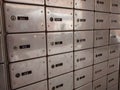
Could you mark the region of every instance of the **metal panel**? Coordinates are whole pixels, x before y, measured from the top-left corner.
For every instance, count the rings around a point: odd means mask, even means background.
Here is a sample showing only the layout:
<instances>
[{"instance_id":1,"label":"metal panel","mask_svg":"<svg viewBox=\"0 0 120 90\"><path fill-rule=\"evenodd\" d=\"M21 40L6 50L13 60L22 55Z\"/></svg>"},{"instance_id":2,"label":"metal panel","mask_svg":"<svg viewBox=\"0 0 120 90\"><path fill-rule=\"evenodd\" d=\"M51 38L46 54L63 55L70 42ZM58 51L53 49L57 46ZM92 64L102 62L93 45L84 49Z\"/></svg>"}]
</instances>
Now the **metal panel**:
<instances>
[{"instance_id":1,"label":"metal panel","mask_svg":"<svg viewBox=\"0 0 120 90\"><path fill-rule=\"evenodd\" d=\"M110 12L110 0L95 0L95 10L98 11Z\"/></svg>"},{"instance_id":2,"label":"metal panel","mask_svg":"<svg viewBox=\"0 0 120 90\"><path fill-rule=\"evenodd\" d=\"M89 49L87 50L79 51L75 52L75 60L74 58L75 61L74 62L75 70L78 69L88 66L93 65L93 49Z\"/></svg>"},{"instance_id":3,"label":"metal panel","mask_svg":"<svg viewBox=\"0 0 120 90\"><path fill-rule=\"evenodd\" d=\"M109 75L108 76L107 84L108 88L114 86L116 84L118 84L118 71Z\"/></svg>"},{"instance_id":4,"label":"metal panel","mask_svg":"<svg viewBox=\"0 0 120 90\"><path fill-rule=\"evenodd\" d=\"M86 11L75 10L75 15L74 19L75 25L75 30L82 30L89 29L93 29L94 23L94 12Z\"/></svg>"},{"instance_id":5,"label":"metal panel","mask_svg":"<svg viewBox=\"0 0 120 90\"><path fill-rule=\"evenodd\" d=\"M28 86L18 89L15 90L47 90L47 81L43 81L35 84L31 84L33 85Z\"/></svg>"},{"instance_id":6,"label":"metal panel","mask_svg":"<svg viewBox=\"0 0 120 90\"><path fill-rule=\"evenodd\" d=\"M118 84L114 85L116 86L111 86L113 87L106 89L109 90L120 90L118 88Z\"/></svg>"},{"instance_id":7,"label":"metal panel","mask_svg":"<svg viewBox=\"0 0 120 90\"><path fill-rule=\"evenodd\" d=\"M115 44L120 43L120 33L119 35L120 31L120 30L110 30L110 44Z\"/></svg>"},{"instance_id":8,"label":"metal panel","mask_svg":"<svg viewBox=\"0 0 120 90\"><path fill-rule=\"evenodd\" d=\"M4 65L0 64L0 90L6 90L5 77L5 72Z\"/></svg>"},{"instance_id":9,"label":"metal panel","mask_svg":"<svg viewBox=\"0 0 120 90\"><path fill-rule=\"evenodd\" d=\"M106 83L107 85L107 76L104 77L99 79L93 82L93 90L106 90L107 86Z\"/></svg>"},{"instance_id":10,"label":"metal panel","mask_svg":"<svg viewBox=\"0 0 120 90\"><path fill-rule=\"evenodd\" d=\"M88 48L92 48L93 46L93 31L77 31L79 32L75 32L74 45L75 43L75 50L85 49Z\"/></svg>"},{"instance_id":11,"label":"metal panel","mask_svg":"<svg viewBox=\"0 0 120 90\"><path fill-rule=\"evenodd\" d=\"M92 83L93 82L89 83L77 89L74 90L93 90L92 87Z\"/></svg>"},{"instance_id":12,"label":"metal panel","mask_svg":"<svg viewBox=\"0 0 120 90\"><path fill-rule=\"evenodd\" d=\"M80 9L95 10L94 9L94 0L75 0L75 8Z\"/></svg>"},{"instance_id":13,"label":"metal panel","mask_svg":"<svg viewBox=\"0 0 120 90\"><path fill-rule=\"evenodd\" d=\"M73 53L66 53L68 54L64 54L53 56L48 57L48 67L49 77L51 77L65 73L72 71L73 71Z\"/></svg>"},{"instance_id":14,"label":"metal panel","mask_svg":"<svg viewBox=\"0 0 120 90\"><path fill-rule=\"evenodd\" d=\"M3 61L4 59L2 57L2 48L1 43L2 45L1 40L1 34L0 36L0 63L1 63L5 62Z\"/></svg>"},{"instance_id":15,"label":"metal panel","mask_svg":"<svg viewBox=\"0 0 120 90\"><path fill-rule=\"evenodd\" d=\"M58 32L54 33L48 33L48 54L50 55L51 54L55 54L65 52L72 51L73 49L73 32Z\"/></svg>"},{"instance_id":16,"label":"metal panel","mask_svg":"<svg viewBox=\"0 0 120 90\"><path fill-rule=\"evenodd\" d=\"M120 28L120 15L118 14L111 14L110 17L110 27L111 29Z\"/></svg>"},{"instance_id":17,"label":"metal panel","mask_svg":"<svg viewBox=\"0 0 120 90\"><path fill-rule=\"evenodd\" d=\"M74 76L75 80L75 88L79 87L92 81L92 67L88 67L77 71L75 71L74 75L75 73L75 78Z\"/></svg>"},{"instance_id":18,"label":"metal panel","mask_svg":"<svg viewBox=\"0 0 120 90\"><path fill-rule=\"evenodd\" d=\"M23 3L36 4L44 4L44 0L3 0L6 1L12 2Z\"/></svg>"},{"instance_id":19,"label":"metal panel","mask_svg":"<svg viewBox=\"0 0 120 90\"><path fill-rule=\"evenodd\" d=\"M16 63L14 63L10 64L10 71L11 85L12 89L18 88L32 83L37 82L41 80L43 80L47 78L47 74L46 63L46 58L38 58L40 59L35 59L27 61Z\"/></svg>"},{"instance_id":20,"label":"metal panel","mask_svg":"<svg viewBox=\"0 0 120 90\"><path fill-rule=\"evenodd\" d=\"M41 31L45 31L45 22L44 7L40 6L33 6L29 5L15 4L5 3L5 12L6 28L7 32L11 33L12 32L28 32Z\"/></svg>"},{"instance_id":21,"label":"metal panel","mask_svg":"<svg viewBox=\"0 0 120 90\"><path fill-rule=\"evenodd\" d=\"M119 45L110 45L109 48L109 59L115 58L119 57Z\"/></svg>"},{"instance_id":22,"label":"metal panel","mask_svg":"<svg viewBox=\"0 0 120 90\"><path fill-rule=\"evenodd\" d=\"M108 56L109 54L108 49L109 51L108 46L104 46L106 47L102 47L96 48L94 50L94 64L102 62L108 60L109 57Z\"/></svg>"},{"instance_id":23,"label":"metal panel","mask_svg":"<svg viewBox=\"0 0 120 90\"><path fill-rule=\"evenodd\" d=\"M107 62L104 62L96 65L94 65L94 69L93 78L94 80L99 78L107 74Z\"/></svg>"},{"instance_id":24,"label":"metal panel","mask_svg":"<svg viewBox=\"0 0 120 90\"><path fill-rule=\"evenodd\" d=\"M8 52L9 56L10 62L24 60L24 59L28 59L36 57L44 56L46 53L46 48L45 50L46 46L45 35L44 33L33 33L31 34L9 34L7 37Z\"/></svg>"},{"instance_id":25,"label":"metal panel","mask_svg":"<svg viewBox=\"0 0 120 90\"><path fill-rule=\"evenodd\" d=\"M47 30L50 31L58 31L69 30L73 30L73 10L69 9L65 9L55 8L48 7L46 8L47 14Z\"/></svg>"},{"instance_id":26,"label":"metal panel","mask_svg":"<svg viewBox=\"0 0 120 90\"><path fill-rule=\"evenodd\" d=\"M73 90L73 73L70 73L63 75L49 80L49 90Z\"/></svg>"},{"instance_id":27,"label":"metal panel","mask_svg":"<svg viewBox=\"0 0 120 90\"><path fill-rule=\"evenodd\" d=\"M100 13L96 12L95 15L95 29L109 29L109 14L107 13Z\"/></svg>"},{"instance_id":28,"label":"metal panel","mask_svg":"<svg viewBox=\"0 0 120 90\"><path fill-rule=\"evenodd\" d=\"M94 45L95 47L100 46L108 45L109 35L109 30L106 30L102 31L104 30L100 30L98 31L94 31Z\"/></svg>"},{"instance_id":29,"label":"metal panel","mask_svg":"<svg viewBox=\"0 0 120 90\"><path fill-rule=\"evenodd\" d=\"M67 7L73 8L73 0L46 0L46 4L52 6Z\"/></svg>"},{"instance_id":30,"label":"metal panel","mask_svg":"<svg viewBox=\"0 0 120 90\"><path fill-rule=\"evenodd\" d=\"M110 11L113 13L120 13L120 1L118 0L111 0L110 7Z\"/></svg>"}]
</instances>

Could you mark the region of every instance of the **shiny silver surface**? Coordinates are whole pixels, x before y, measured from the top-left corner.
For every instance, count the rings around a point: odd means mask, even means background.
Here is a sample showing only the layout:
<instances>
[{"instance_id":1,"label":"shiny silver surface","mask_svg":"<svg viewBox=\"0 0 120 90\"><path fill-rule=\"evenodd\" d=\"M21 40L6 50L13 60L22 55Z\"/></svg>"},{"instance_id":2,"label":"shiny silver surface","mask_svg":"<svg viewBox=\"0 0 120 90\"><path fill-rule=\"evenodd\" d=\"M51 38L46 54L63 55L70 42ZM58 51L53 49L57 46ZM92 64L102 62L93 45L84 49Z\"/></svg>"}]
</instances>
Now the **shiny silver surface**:
<instances>
[{"instance_id":1,"label":"shiny silver surface","mask_svg":"<svg viewBox=\"0 0 120 90\"><path fill-rule=\"evenodd\" d=\"M10 71L11 85L12 89L18 88L26 85L29 84L40 81L41 80L43 80L47 78L47 74L46 63L46 58L40 58L38 59L34 59L27 61L16 63L14 63L10 64Z\"/></svg>"},{"instance_id":2,"label":"shiny silver surface","mask_svg":"<svg viewBox=\"0 0 120 90\"><path fill-rule=\"evenodd\" d=\"M45 18L44 11L44 7L40 6L25 5L19 4L15 4L5 3L4 8L5 6L5 16L6 20L5 18L6 22L5 20L6 24L6 31L10 33L11 32L30 32L41 31L45 31Z\"/></svg>"},{"instance_id":3,"label":"shiny silver surface","mask_svg":"<svg viewBox=\"0 0 120 90\"><path fill-rule=\"evenodd\" d=\"M79 30L92 29L94 28L94 12L86 11L75 10L74 23L75 21L75 30Z\"/></svg>"},{"instance_id":4,"label":"shiny silver surface","mask_svg":"<svg viewBox=\"0 0 120 90\"><path fill-rule=\"evenodd\" d=\"M101 46L108 45L109 37L109 30L100 30L98 31L94 31L94 47Z\"/></svg>"},{"instance_id":5,"label":"shiny silver surface","mask_svg":"<svg viewBox=\"0 0 120 90\"><path fill-rule=\"evenodd\" d=\"M87 66L93 65L93 49L87 49L89 50L76 51L74 55L75 55L74 59L75 57L74 62L75 70L78 69L83 68Z\"/></svg>"},{"instance_id":6,"label":"shiny silver surface","mask_svg":"<svg viewBox=\"0 0 120 90\"><path fill-rule=\"evenodd\" d=\"M73 30L73 10L69 9L54 8L48 7L46 8L47 16L47 30L50 31L62 31L69 30Z\"/></svg>"},{"instance_id":7,"label":"shiny silver surface","mask_svg":"<svg viewBox=\"0 0 120 90\"><path fill-rule=\"evenodd\" d=\"M92 81L92 67L88 67L77 71L75 71L74 75L75 75L74 79L75 77L75 88L79 87L88 83Z\"/></svg>"},{"instance_id":8,"label":"shiny silver surface","mask_svg":"<svg viewBox=\"0 0 120 90\"><path fill-rule=\"evenodd\" d=\"M99 63L105 61L109 59L109 55L108 57L109 53L108 50L109 50L108 46L106 46L104 47L95 48L94 51L94 64Z\"/></svg>"},{"instance_id":9,"label":"shiny silver surface","mask_svg":"<svg viewBox=\"0 0 120 90\"><path fill-rule=\"evenodd\" d=\"M73 90L73 73L70 73L60 76L57 77L49 80L49 90Z\"/></svg>"},{"instance_id":10,"label":"shiny silver surface","mask_svg":"<svg viewBox=\"0 0 120 90\"><path fill-rule=\"evenodd\" d=\"M93 46L93 31L78 31L74 33L75 37L74 38L75 50L79 50L83 49L92 48Z\"/></svg>"},{"instance_id":11,"label":"shiny silver surface","mask_svg":"<svg viewBox=\"0 0 120 90\"><path fill-rule=\"evenodd\" d=\"M55 33L48 33L48 43L47 41L48 45L48 53L49 55L54 54L65 52L72 51L73 49L73 33L71 32L57 32Z\"/></svg>"},{"instance_id":12,"label":"shiny silver surface","mask_svg":"<svg viewBox=\"0 0 120 90\"><path fill-rule=\"evenodd\" d=\"M19 61L21 60L33 58L43 56L46 54L46 47L45 34L43 33L33 33L31 34L9 34L7 37L8 51L10 62Z\"/></svg>"},{"instance_id":13,"label":"shiny silver surface","mask_svg":"<svg viewBox=\"0 0 120 90\"><path fill-rule=\"evenodd\" d=\"M73 8L73 0L46 0L46 4L50 6L55 6L64 7L68 7Z\"/></svg>"},{"instance_id":14,"label":"shiny silver surface","mask_svg":"<svg viewBox=\"0 0 120 90\"><path fill-rule=\"evenodd\" d=\"M120 30L110 30L110 44L115 44L120 43Z\"/></svg>"},{"instance_id":15,"label":"shiny silver surface","mask_svg":"<svg viewBox=\"0 0 120 90\"><path fill-rule=\"evenodd\" d=\"M94 65L93 80L95 80L105 75L107 75L107 62L105 62L98 64Z\"/></svg>"},{"instance_id":16,"label":"shiny silver surface","mask_svg":"<svg viewBox=\"0 0 120 90\"><path fill-rule=\"evenodd\" d=\"M106 90L107 86L106 83L107 85L107 76L106 76L104 77L103 77L93 82L93 90Z\"/></svg>"},{"instance_id":17,"label":"shiny silver surface","mask_svg":"<svg viewBox=\"0 0 120 90\"><path fill-rule=\"evenodd\" d=\"M49 77L51 77L62 74L72 71L73 71L73 53L69 53L65 54L62 54L48 57L48 67Z\"/></svg>"},{"instance_id":18,"label":"shiny silver surface","mask_svg":"<svg viewBox=\"0 0 120 90\"><path fill-rule=\"evenodd\" d=\"M100 13L96 12L95 15L95 29L109 29L109 14L107 13Z\"/></svg>"},{"instance_id":19,"label":"shiny silver surface","mask_svg":"<svg viewBox=\"0 0 120 90\"><path fill-rule=\"evenodd\" d=\"M120 13L120 4L119 0L109 0L111 1L110 6L110 11L113 13Z\"/></svg>"},{"instance_id":20,"label":"shiny silver surface","mask_svg":"<svg viewBox=\"0 0 120 90\"><path fill-rule=\"evenodd\" d=\"M28 86L18 89L15 90L47 90L47 81L43 81L35 84L31 84L33 85Z\"/></svg>"},{"instance_id":21,"label":"shiny silver surface","mask_svg":"<svg viewBox=\"0 0 120 90\"><path fill-rule=\"evenodd\" d=\"M75 1L74 5L75 3L75 8L80 9L95 10L94 9L94 0L73 0Z\"/></svg>"},{"instance_id":22,"label":"shiny silver surface","mask_svg":"<svg viewBox=\"0 0 120 90\"><path fill-rule=\"evenodd\" d=\"M74 90L93 90L92 87L92 82L89 83L77 89Z\"/></svg>"}]
</instances>

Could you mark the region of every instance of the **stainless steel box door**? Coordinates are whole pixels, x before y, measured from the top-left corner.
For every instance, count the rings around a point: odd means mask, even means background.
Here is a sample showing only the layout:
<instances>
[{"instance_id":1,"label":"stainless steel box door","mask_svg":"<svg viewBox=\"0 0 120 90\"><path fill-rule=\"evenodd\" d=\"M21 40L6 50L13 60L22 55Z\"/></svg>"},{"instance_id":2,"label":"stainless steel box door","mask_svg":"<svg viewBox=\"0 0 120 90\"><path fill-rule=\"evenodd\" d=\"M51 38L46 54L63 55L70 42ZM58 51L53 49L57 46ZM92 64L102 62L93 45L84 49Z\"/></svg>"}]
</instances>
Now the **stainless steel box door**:
<instances>
[{"instance_id":1,"label":"stainless steel box door","mask_svg":"<svg viewBox=\"0 0 120 90\"><path fill-rule=\"evenodd\" d=\"M75 8L80 9L95 10L94 9L94 0L74 0Z\"/></svg>"},{"instance_id":2,"label":"stainless steel box door","mask_svg":"<svg viewBox=\"0 0 120 90\"><path fill-rule=\"evenodd\" d=\"M116 44L120 43L120 33L119 35L120 31L120 30L110 30L110 44Z\"/></svg>"},{"instance_id":3,"label":"stainless steel box door","mask_svg":"<svg viewBox=\"0 0 120 90\"><path fill-rule=\"evenodd\" d=\"M73 90L73 73L70 73L60 76L57 77L49 80L49 90Z\"/></svg>"},{"instance_id":4,"label":"stainless steel box door","mask_svg":"<svg viewBox=\"0 0 120 90\"><path fill-rule=\"evenodd\" d=\"M109 75L108 76L107 84L108 88L114 86L116 84L118 84L118 79L119 81L118 76L118 72L119 71L115 72Z\"/></svg>"},{"instance_id":5,"label":"stainless steel box door","mask_svg":"<svg viewBox=\"0 0 120 90\"><path fill-rule=\"evenodd\" d=\"M18 61L26 59L28 59L36 57L44 56L46 53L46 47L45 34L43 33L34 33L32 34L9 34L7 37L8 52L9 56L10 62Z\"/></svg>"},{"instance_id":6,"label":"stainless steel box door","mask_svg":"<svg viewBox=\"0 0 120 90\"><path fill-rule=\"evenodd\" d=\"M6 90L5 77L5 70L4 65L0 64L0 90Z\"/></svg>"},{"instance_id":7,"label":"stainless steel box door","mask_svg":"<svg viewBox=\"0 0 120 90\"><path fill-rule=\"evenodd\" d=\"M108 46L106 46L104 47L95 48L94 51L94 64L99 63L105 61L109 59L109 50Z\"/></svg>"},{"instance_id":8,"label":"stainless steel box door","mask_svg":"<svg viewBox=\"0 0 120 90\"><path fill-rule=\"evenodd\" d=\"M15 90L47 90L47 81L43 81L35 84L31 84L33 85L28 86L18 89Z\"/></svg>"},{"instance_id":9,"label":"stainless steel box door","mask_svg":"<svg viewBox=\"0 0 120 90\"><path fill-rule=\"evenodd\" d=\"M75 71L77 69L83 68L87 66L93 65L93 49L87 49L89 50L77 51L75 53L75 58L74 56L75 60L74 58L75 62L74 60Z\"/></svg>"},{"instance_id":10,"label":"stainless steel box door","mask_svg":"<svg viewBox=\"0 0 120 90\"><path fill-rule=\"evenodd\" d=\"M10 73L11 83L12 89L18 88L32 83L37 82L41 80L43 80L47 78L47 74L46 63L46 58L41 58L37 59L31 59L33 60L26 61L15 63L10 64Z\"/></svg>"},{"instance_id":11,"label":"stainless steel box door","mask_svg":"<svg viewBox=\"0 0 120 90\"><path fill-rule=\"evenodd\" d=\"M98 64L94 65L93 80L94 79L95 80L105 75L107 75L107 62L105 62Z\"/></svg>"},{"instance_id":12,"label":"stainless steel box door","mask_svg":"<svg viewBox=\"0 0 120 90\"><path fill-rule=\"evenodd\" d=\"M75 30L82 30L89 29L93 29L94 23L94 12L86 11L75 10L74 23L75 21Z\"/></svg>"},{"instance_id":13,"label":"stainless steel box door","mask_svg":"<svg viewBox=\"0 0 120 90\"><path fill-rule=\"evenodd\" d=\"M44 0L3 0L6 1L12 2L23 3L36 4L44 4Z\"/></svg>"},{"instance_id":14,"label":"stainless steel box door","mask_svg":"<svg viewBox=\"0 0 120 90\"><path fill-rule=\"evenodd\" d=\"M95 10L98 11L110 12L110 0L95 0Z\"/></svg>"},{"instance_id":15,"label":"stainless steel box door","mask_svg":"<svg viewBox=\"0 0 120 90\"><path fill-rule=\"evenodd\" d=\"M6 22L5 20L6 24L6 28L7 32L11 33L16 32L30 32L41 31L45 31L45 18L44 11L44 7L40 6L25 5L19 4L15 4L5 3L5 16L6 20L5 18Z\"/></svg>"},{"instance_id":16,"label":"stainless steel box door","mask_svg":"<svg viewBox=\"0 0 120 90\"><path fill-rule=\"evenodd\" d=\"M89 83L77 89L74 90L93 90L92 87L92 83L93 82Z\"/></svg>"},{"instance_id":17,"label":"stainless steel box door","mask_svg":"<svg viewBox=\"0 0 120 90\"><path fill-rule=\"evenodd\" d=\"M92 48L93 46L93 31L78 31L73 34L75 35L74 42L75 46L75 50L79 50L88 48Z\"/></svg>"},{"instance_id":18,"label":"stainless steel box door","mask_svg":"<svg viewBox=\"0 0 120 90\"><path fill-rule=\"evenodd\" d=\"M93 90L106 90L107 86L106 83L107 85L107 76L106 76L104 77L103 77L93 82Z\"/></svg>"},{"instance_id":19,"label":"stainless steel box door","mask_svg":"<svg viewBox=\"0 0 120 90\"><path fill-rule=\"evenodd\" d=\"M109 25L109 14L107 13L100 13L96 12L95 15L95 29L109 29L110 28Z\"/></svg>"},{"instance_id":20,"label":"stainless steel box door","mask_svg":"<svg viewBox=\"0 0 120 90\"><path fill-rule=\"evenodd\" d=\"M52 56L48 57L48 67L49 77L51 77L62 74L72 71L73 71L73 53L69 53L65 54L62 54L54 56Z\"/></svg>"},{"instance_id":21,"label":"stainless steel box door","mask_svg":"<svg viewBox=\"0 0 120 90\"><path fill-rule=\"evenodd\" d=\"M119 45L110 45L109 48L109 59L116 58L120 57L119 56Z\"/></svg>"},{"instance_id":22,"label":"stainless steel box door","mask_svg":"<svg viewBox=\"0 0 120 90\"><path fill-rule=\"evenodd\" d=\"M92 67L88 67L77 71L76 70L74 74L75 76L74 78L75 82L75 88L79 87L88 83L92 81L92 70L93 72Z\"/></svg>"},{"instance_id":23,"label":"stainless steel box door","mask_svg":"<svg viewBox=\"0 0 120 90\"><path fill-rule=\"evenodd\" d=\"M101 30L97 31L94 31L94 45L95 47L100 46L108 45L109 35L109 30Z\"/></svg>"},{"instance_id":24,"label":"stainless steel box door","mask_svg":"<svg viewBox=\"0 0 120 90\"><path fill-rule=\"evenodd\" d=\"M48 33L48 54L50 55L51 54L55 54L59 53L68 52L73 50L73 32L59 32L55 33Z\"/></svg>"},{"instance_id":25,"label":"stainless steel box door","mask_svg":"<svg viewBox=\"0 0 120 90\"><path fill-rule=\"evenodd\" d=\"M120 90L118 88L118 84L117 84L113 86L109 88L107 89L109 90Z\"/></svg>"},{"instance_id":26,"label":"stainless steel box door","mask_svg":"<svg viewBox=\"0 0 120 90\"><path fill-rule=\"evenodd\" d=\"M4 60L2 56L2 43L1 39L2 41L1 36L0 34L0 63L1 63L5 62L2 60Z\"/></svg>"},{"instance_id":27,"label":"stainless steel box door","mask_svg":"<svg viewBox=\"0 0 120 90\"><path fill-rule=\"evenodd\" d=\"M109 0L111 1L110 6L110 11L113 13L120 13L120 1L118 0Z\"/></svg>"},{"instance_id":28,"label":"stainless steel box door","mask_svg":"<svg viewBox=\"0 0 120 90\"><path fill-rule=\"evenodd\" d=\"M54 6L65 7L73 8L73 0L46 0L46 4L50 6Z\"/></svg>"},{"instance_id":29,"label":"stainless steel box door","mask_svg":"<svg viewBox=\"0 0 120 90\"><path fill-rule=\"evenodd\" d=\"M73 30L73 10L69 9L54 8L47 7L46 9L47 15L47 30L50 31L58 31L69 30Z\"/></svg>"},{"instance_id":30,"label":"stainless steel box door","mask_svg":"<svg viewBox=\"0 0 120 90\"><path fill-rule=\"evenodd\" d=\"M110 60L108 62L108 74L109 74L115 71L119 70L119 58L114 59Z\"/></svg>"}]
</instances>

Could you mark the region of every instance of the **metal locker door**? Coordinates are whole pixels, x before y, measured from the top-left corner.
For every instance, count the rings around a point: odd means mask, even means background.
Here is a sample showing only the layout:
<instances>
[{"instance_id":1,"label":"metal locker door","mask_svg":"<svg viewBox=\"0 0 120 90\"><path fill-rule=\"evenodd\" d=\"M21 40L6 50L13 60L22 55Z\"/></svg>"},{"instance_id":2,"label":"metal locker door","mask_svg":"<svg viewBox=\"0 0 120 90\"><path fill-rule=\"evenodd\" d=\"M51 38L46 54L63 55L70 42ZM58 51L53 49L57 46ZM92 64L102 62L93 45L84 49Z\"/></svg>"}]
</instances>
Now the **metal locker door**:
<instances>
[{"instance_id":1,"label":"metal locker door","mask_svg":"<svg viewBox=\"0 0 120 90\"><path fill-rule=\"evenodd\" d=\"M110 12L110 0L95 0L95 10L98 11Z\"/></svg>"},{"instance_id":2,"label":"metal locker door","mask_svg":"<svg viewBox=\"0 0 120 90\"><path fill-rule=\"evenodd\" d=\"M93 80L95 80L105 75L107 75L107 62L105 62L98 64L94 65Z\"/></svg>"},{"instance_id":3,"label":"metal locker door","mask_svg":"<svg viewBox=\"0 0 120 90\"><path fill-rule=\"evenodd\" d=\"M10 62L18 61L26 59L34 58L36 57L45 56L46 54L46 43L45 34L43 33L32 33L30 34L9 34L7 37L8 52L9 56Z\"/></svg>"},{"instance_id":4,"label":"metal locker door","mask_svg":"<svg viewBox=\"0 0 120 90\"><path fill-rule=\"evenodd\" d=\"M22 3L35 4L44 4L44 0L3 0L6 1L13 2Z\"/></svg>"},{"instance_id":5,"label":"metal locker door","mask_svg":"<svg viewBox=\"0 0 120 90\"><path fill-rule=\"evenodd\" d=\"M118 0L109 0L111 1L110 4L110 11L113 13L120 13L120 1Z\"/></svg>"},{"instance_id":6,"label":"metal locker door","mask_svg":"<svg viewBox=\"0 0 120 90\"><path fill-rule=\"evenodd\" d=\"M80 9L95 10L94 9L94 0L75 0L74 3L75 8Z\"/></svg>"},{"instance_id":7,"label":"metal locker door","mask_svg":"<svg viewBox=\"0 0 120 90\"><path fill-rule=\"evenodd\" d=\"M15 89L26 85L31 84L35 82L37 82L43 80L47 78L47 71L46 67L47 69L46 62L46 58L37 58L39 59L34 59L26 61L15 63L10 64L10 73L11 85L12 89Z\"/></svg>"},{"instance_id":8,"label":"metal locker door","mask_svg":"<svg viewBox=\"0 0 120 90\"><path fill-rule=\"evenodd\" d=\"M51 77L66 73L72 71L73 71L73 53L69 53L65 54L62 54L48 57L48 67L49 77Z\"/></svg>"},{"instance_id":9,"label":"metal locker door","mask_svg":"<svg viewBox=\"0 0 120 90\"><path fill-rule=\"evenodd\" d=\"M47 30L50 31L61 31L66 30L64 31L69 30L73 30L73 10L69 9L54 8L48 7L46 8L47 16Z\"/></svg>"},{"instance_id":10,"label":"metal locker door","mask_svg":"<svg viewBox=\"0 0 120 90\"><path fill-rule=\"evenodd\" d=\"M110 28L109 25L109 14L107 13L100 13L96 12L95 15L95 29L109 29Z\"/></svg>"},{"instance_id":11,"label":"metal locker door","mask_svg":"<svg viewBox=\"0 0 120 90\"><path fill-rule=\"evenodd\" d=\"M77 51L73 53L75 53L74 62L75 70L78 69L83 68L88 66L93 65L93 49L89 49L87 50Z\"/></svg>"},{"instance_id":12,"label":"metal locker door","mask_svg":"<svg viewBox=\"0 0 120 90\"><path fill-rule=\"evenodd\" d=\"M75 71L74 75L76 76L74 78L75 82L75 88L77 88L88 83L92 81L92 74L93 68L91 67L93 66L89 67L79 70Z\"/></svg>"},{"instance_id":13,"label":"metal locker door","mask_svg":"<svg viewBox=\"0 0 120 90\"><path fill-rule=\"evenodd\" d=\"M2 57L2 46L1 43L2 45L1 41L2 43L1 38L1 34L0 37L0 63L4 63L3 59L4 60Z\"/></svg>"},{"instance_id":14,"label":"metal locker door","mask_svg":"<svg viewBox=\"0 0 120 90\"><path fill-rule=\"evenodd\" d=\"M107 89L108 90L120 90L118 88L118 84L113 86L112 87Z\"/></svg>"},{"instance_id":15,"label":"metal locker door","mask_svg":"<svg viewBox=\"0 0 120 90\"><path fill-rule=\"evenodd\" d=\"M69 73L67 74L53 78L49 80L49 90L73 90L73 73Z\"/></svg>"},{"instance_id":16,"label":"metal locker door","mask_svg":"<svg viewBox=\"0 0 120 90\"><path fill-rule=\"evenodd\" d=\"M107 87L108 88L109 88L117 84L118 84L118 71L113 73L109 75L108 74Z\"/></svg>"},{"instance_id":17,"label":"metal locker door","mask_svg":"<svg viewBox=\"0 0 120 90\"><path fill-rule=\"evenodd\" d=\"M83 49L92 48L93 46L93 31L78 31L73 34L75 35L74 42L75 46L75 50L79 50Z\"/></svg>"},{"instance_id":18,"label":"metal locker door","mask_svg":"<svg viewBox=\"0 0 120 90\"><path fill-rule=\"evenodd\" d=\"M93 82L93 90L106 90L107 86L107 76L106 76L104 77L103 77Z\"/></svg>"},{"instance_id":19,"label":"metal locker door","mask_svg":"<svg viewBox=\"0 0 120 90\"><path fill-rule=\"evenodd\" d=\"M4 5L5 11L5 16L6 20L5 18L6 22L5 20L6 24L6 28L7 32L11 33L16 32L30 32L41 31L45 31L45 22L44 7L42 6L37 6L27 5L17 4L5 3L5 7ZM27 1L29 0L25 0Z\"/></svg>"},{"instance_id":20,"label":"metal locker door","mask_svg":"<svg viewBox=\"0 0 120 90\"><path fill-rule=\"evenodd\" d=\"M94 12L86 11L75 10L74 23L75 21L75 30L82 30L89 29L93 29L94 23Z\"/></svg>"},{"instance_id":21,"label":"metal locker door","mask_svg":"<svg viewBox=\"0 0 120 90\"><path fill-rule=\"evenodd\" d=\"M54 6L65 7L73 8L73 0L46 0L46 4L50 6Z\"/></svg>"},{"instance_id":22,"label":"metal locker door","mask_svg":"<svg viewBox=\"0 0 120 90\"><path fill-rule=\"evenodd\" d=\"M110 44L116 44L120 43L120 34L119 36L120 30L110 30Z\"/></svg>"},{"instance_id":23,"label":"metal locker door","mask_svg":"<svg viewBox=\"0 0 120 90\"><path fill-rule=\"evenodd\" d=\"M33 85L28 86L18 89L15 90L47 90L47 81L43 81L35 84L31 84Z\"/></svg>"},{"instance_id":24,"label":"metal locker door","mask_svg":"<svg viewBox=\"0 0 120 90\"><path fill-rule=\"evenodd\" d=\"M94 51L94 64L99 63L105 61L109 59L109 50L108 46L106 46L104 47L95 48Z\"/></svg>"},{"instance_id":25,"label":"metal locker door","mask_svg":"<svg viewBox=\"0 0 120 90\"><path fill-rule=\"evenodd\" d=\"M108 62L108 74L109 74L118 70L119 70L119 58L114 59L110 60Z\"/></svg>"},{"instance_id":26,"label":"metal locker door","mask_svg":"<svg viewBox=\"0 0 120 90\"><path fill-rule=\"evenodd\" d=\"M108 45L109 35L109 30L101 30L97 31L94 31L94 45L95 47L100 46Z\"/></svg>"},{"instance_id":27,"label":"metal locker door","mask_svg":"<svg viewBox=\"0 0 120 90\"><path fill-rule=\"evenodd\" d=\"M73 51L73 32L58 32L54 33L48 33L48 43L47 41L48 45L48 53L49 55L54 54L56 54L66 52Z\"/></svg>"}]
</instances>

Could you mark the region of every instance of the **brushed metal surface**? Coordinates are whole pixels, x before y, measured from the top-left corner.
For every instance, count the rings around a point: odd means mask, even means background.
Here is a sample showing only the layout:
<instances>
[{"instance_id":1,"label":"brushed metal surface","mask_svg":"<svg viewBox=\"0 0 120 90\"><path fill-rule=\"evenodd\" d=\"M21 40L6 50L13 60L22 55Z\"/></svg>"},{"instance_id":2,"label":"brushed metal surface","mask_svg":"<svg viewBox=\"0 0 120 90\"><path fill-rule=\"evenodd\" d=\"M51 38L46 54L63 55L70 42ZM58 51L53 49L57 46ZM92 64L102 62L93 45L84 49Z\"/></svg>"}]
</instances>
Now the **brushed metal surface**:
<instances>
[{"instance_id":1,"label":"brushed metal surface","mask_svg":"<svg viewBox=\"0 0 120 90\"><path fill-rule=\"evenodd\" d=\"M110 11L113 13L120 13L120 1L118 0L109 0L111 1L110 6Z\"/></svg>"}]
</instances>

